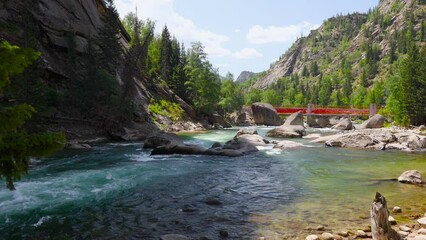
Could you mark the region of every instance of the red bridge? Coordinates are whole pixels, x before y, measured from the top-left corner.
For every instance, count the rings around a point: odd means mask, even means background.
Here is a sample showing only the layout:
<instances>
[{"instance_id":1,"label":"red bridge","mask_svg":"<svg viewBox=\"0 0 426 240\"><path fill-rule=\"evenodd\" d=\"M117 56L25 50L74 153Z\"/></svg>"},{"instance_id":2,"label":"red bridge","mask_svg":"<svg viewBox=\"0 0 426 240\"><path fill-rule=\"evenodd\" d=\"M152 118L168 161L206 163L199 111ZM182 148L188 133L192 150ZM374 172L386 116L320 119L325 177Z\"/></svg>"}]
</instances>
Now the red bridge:
<instances>
[{"instance_id":1,"label":"red bridge","mask_svg":"<svg viewBox=\"0 0 426 240\"><path fill-rule=\"evenodd\" d=\"M289 115L300 111L305 114L318 115L344 115L365 116L370 116L374 115L377 111L376 107L374 105L369 107L371 109L346 108L321 107L315 108L311 105L311 107L275 107L275 110L276 108L278 114L283 115Z\"/></svg>"}]
</instances>

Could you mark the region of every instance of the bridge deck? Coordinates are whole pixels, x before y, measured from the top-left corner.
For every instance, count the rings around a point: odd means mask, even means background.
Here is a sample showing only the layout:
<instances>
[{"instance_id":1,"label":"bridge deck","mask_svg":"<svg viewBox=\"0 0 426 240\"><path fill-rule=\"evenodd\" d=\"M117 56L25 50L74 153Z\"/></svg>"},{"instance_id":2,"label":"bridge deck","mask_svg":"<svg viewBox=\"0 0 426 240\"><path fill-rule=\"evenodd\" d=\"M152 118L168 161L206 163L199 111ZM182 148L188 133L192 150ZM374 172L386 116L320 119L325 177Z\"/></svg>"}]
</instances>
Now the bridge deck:
<instances>
[{"instance_id":1,"label":"bridge deck","mask_svg":"<svg viewBox=\"0 0 426 240\"><path fill-rule=\"evenodd\" d=\"M368 109L343 108L313 108L315 109L311 109L310 113L313 115L352 115L363 116L367 116L370 114L370 110ZM280 107L276 107L277 113L281 115L289 115L300 111L305 114L307 114L308 110L307 108L303 107L294 107L288 108Z\"/></svg>"}]
</instances>

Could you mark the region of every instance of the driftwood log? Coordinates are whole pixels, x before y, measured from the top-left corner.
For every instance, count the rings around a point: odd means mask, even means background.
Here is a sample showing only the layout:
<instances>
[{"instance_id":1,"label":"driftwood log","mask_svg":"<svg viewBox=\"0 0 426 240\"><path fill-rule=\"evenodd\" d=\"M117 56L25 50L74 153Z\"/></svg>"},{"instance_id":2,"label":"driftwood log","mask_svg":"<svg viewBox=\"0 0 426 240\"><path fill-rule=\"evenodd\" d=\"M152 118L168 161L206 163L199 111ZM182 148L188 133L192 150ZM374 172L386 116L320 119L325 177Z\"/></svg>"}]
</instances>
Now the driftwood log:
<instances>
[{"instance_id":1,"label":"driftwood log","mask_svg":"<svg viewBox=\"0 0 426 240\"><path fill-rule=\"evenodd\" d=\"M392 229L388 219L389 217L389 213L386 200L384 196L377 192L374 200L371 206L370 212L371 216L371 224L372 236L373 240L399 240L401 239L396 231Z\"/></svg>"}]
</instances>

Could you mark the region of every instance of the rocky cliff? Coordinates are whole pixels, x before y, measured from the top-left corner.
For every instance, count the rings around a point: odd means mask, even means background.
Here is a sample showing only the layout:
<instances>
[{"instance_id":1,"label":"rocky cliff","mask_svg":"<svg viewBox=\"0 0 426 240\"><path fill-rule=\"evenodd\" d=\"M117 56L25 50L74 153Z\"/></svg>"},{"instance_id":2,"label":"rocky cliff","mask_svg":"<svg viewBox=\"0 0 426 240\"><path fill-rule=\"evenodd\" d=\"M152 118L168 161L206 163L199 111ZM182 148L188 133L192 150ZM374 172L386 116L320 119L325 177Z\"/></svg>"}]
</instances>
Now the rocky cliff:
<instances>
[{"instance_id":1,"label":"rocky cliff","mask_svg":"<svg viewBox=\"0 0 426 240\"><path fill-rule=\"evenodd\" d=\"M243 71L243 73L242 71L238 77L235 82L239 84L243 83L251 79L255 74L255 73L248 71Z\"/></svg>"},{"instance_id":2,"label":"rocky cliff","mask_svg":"<svg viewBox=\"0 0 426 240\"><path fill-rule=\"evenodd\" d=\"M61 99L75 87L89 85L83 81L95 81L84 76L86 72L81 69L88 68L87 53L88 44L98 37L102 28L106 23L103 17L106 10L106 5L103 0L24 0L20 1L12 0L1 0L0 5L0 40L6 40L19 46L35 48L42 53L38 64L40 69L36 73L49 90ZM59 104L49 104L49 112L43 116L42 125L52 130L65 132L70 139L76 138L113 137L127 140L142 139L153 132L159 131L159 126L154 124L148 109L151 99L163 99L178 103L186 113L182 122L171 130L191 129L203 127L199 124L194 124L195 112L192 107L172 92L167 86L163 86L140 76L135 75L129 77L132 81L126 86L131 89L131 96L121 96L128 99L132 107L132 112L127 119L123 116L120 120L109 118L109 109L102 106L89 109L89 113L82 114L82 108L77 101L72 107L70 103L78 97ZM121 45L123 55L128 51L130 38L120 23L120 33L117 39ZM121 86L111 90L119 94L122 90L123 85L122 78L124 65L121 61L113 71ZM104 51L99 46L95 44L96 51ZM103 86L97 86L93 82L94 88ZM69 62L72 57L72 66ZM73 95L79 96L77 92ZM166 120L165 124L170 124Z\"/></svg>"},{"instance_id":3,"label":"rocky cliff","mask_svg":"<svg viewBox=\"0 0 426 240\"><path fill-rule=\"evenodd\" d=\"M341 66L347 64L351 65L351 73L354 79L353 86L361 79L365 66L361 64L363 60L369 57L368 47L378 46L378 58L373 60L378 63L376 71L372 71L370 76L367 76L367 86L386 75L389 71L389 59L393 43L396 48L403 48L401 41L408 31L412 31L414 41L423 42L420 36L425 23L426 9L424 1L420 0L380 0L378 6L366 14L355 13L344 16L339 15L326 20L318 29L314 30L306 37L299 38L286 53L281 56L278 61L267 70L266 75L260 78L254 83L253 87L263 89L267 88L276 82L280 78L294 74L311 78L311 82L318 80L318 76L333 73L339 70ZM318 72L313 74L311 70L314 64L318 66ZM403 49L399 49L400 53L403 54ZM393 52L397 58L398 53Z\"/></svg>"}]
</instances>

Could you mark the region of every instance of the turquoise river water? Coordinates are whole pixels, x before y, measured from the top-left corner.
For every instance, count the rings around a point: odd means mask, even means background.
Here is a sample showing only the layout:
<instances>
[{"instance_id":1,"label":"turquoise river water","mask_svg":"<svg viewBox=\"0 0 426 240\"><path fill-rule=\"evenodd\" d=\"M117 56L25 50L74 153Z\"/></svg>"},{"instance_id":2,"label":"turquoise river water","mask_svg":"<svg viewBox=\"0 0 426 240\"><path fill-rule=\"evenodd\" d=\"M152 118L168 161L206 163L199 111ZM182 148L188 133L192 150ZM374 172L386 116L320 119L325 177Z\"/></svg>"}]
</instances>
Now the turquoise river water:
<instances>
[{"instance_id":1,"label":"turquoise river water","mask_svg":"<svg viewBox=\"0 0 426 240\"><path fill-rule=\"evenodd\" d=\"M150 156L150 151L142 148L142 142L97 144L91 151L64 151L48 158L32 160L30 174L16 184L17 191L6 191L4 181L0 190L0 239L158 239L161 235L174 233L186 235L192 239L220 239L219 231L224 230L229 233L228 239L254 239L263 236L267 239L303 239L310 233L305 227L321 224L330 230L351 229L369 225L369 206L377 190L386 196L390 207L397 205L403 208L404 213L394 217L401 222L408 221L417 214L423 214L426 210L426 188L401 184L390 180L396 178L405 170L414 169L426 173L426 153L409 153L326 148L321 144L310 143L308 139L298 139L304 144L304 148L277 152L270 146L262 148L258 153L238 158L203 156ZM209 147L214 141L225 142L233 137L238 129L231 129L183 135L186 141ZM205 201L213 198L220 201L221 205L208 205ZM259 134L264 135L268 128L258 128ZM317 134L319 130L308 130ZM319 133L327 134L326 129Z\"/></svg>"}]
</instances>

